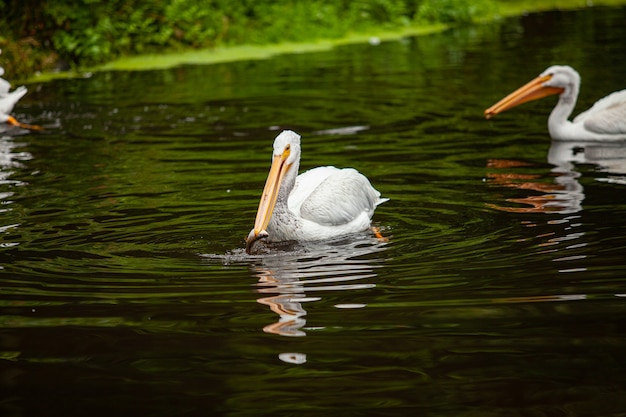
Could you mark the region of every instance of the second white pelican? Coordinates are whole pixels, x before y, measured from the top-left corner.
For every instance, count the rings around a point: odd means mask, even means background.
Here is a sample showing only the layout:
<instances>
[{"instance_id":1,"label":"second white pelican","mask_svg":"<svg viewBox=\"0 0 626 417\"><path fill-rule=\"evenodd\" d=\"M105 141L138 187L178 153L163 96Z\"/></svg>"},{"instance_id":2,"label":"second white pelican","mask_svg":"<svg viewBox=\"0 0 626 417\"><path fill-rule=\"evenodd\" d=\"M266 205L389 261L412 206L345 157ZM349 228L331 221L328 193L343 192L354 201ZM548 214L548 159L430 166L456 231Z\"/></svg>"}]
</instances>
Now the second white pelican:
<instances>
[{"instance_id":1,"label":"second white pelican","mask_svg":"<svg viewBox=\"0 0 626 417\"><path fill-rule=\"evenodd\" d=\"M253 243L260 239L265 239L269 242L293 241L312 241L328 239L366 230L370 227L370 220L377 206L388 200L380 197L380 193L372 186L367 178L354 169L340 169L330 166L314 168L298 176L301 151L299 134L286 129L276 137L273 146L273 160L260 201L254 226L246 239L246 251L250 254Z\"/></svg>"},{"instance_id":2,"label":"second white pelican","mask_svg":"<svg viewBox=\"0 0 626 417\"><path fill-rule=\"evenodd\" d=\"M551 66L537 77L504 98L484 112L487 119L506 110L526 102L552 95L559 94L559 100L549 117L548 126L551 138L557 140L578 140L601 141L626 140L626 90L615 92L596 102L591 108L575 117L573 122L568 120L576 104L580 83L580 76L571 66Z\"/></svg>"},{"instance_id":3,"label":"second white pelican","mask_svg":"<svg viewBox=\"0 0 626 417\"><path fill-rule=\"evenodd\" d=\"M0 123L7 123L11 125L27 129L36 130L41 130L42 128L36 125L30 125L19 122L14 117L10 115L15 105L27 92L26 87L20 86L10 93L10 83L4 79L0 78ZM0 77L4 74L4 68L0 67Z\"/></svg>"}]
</instances>

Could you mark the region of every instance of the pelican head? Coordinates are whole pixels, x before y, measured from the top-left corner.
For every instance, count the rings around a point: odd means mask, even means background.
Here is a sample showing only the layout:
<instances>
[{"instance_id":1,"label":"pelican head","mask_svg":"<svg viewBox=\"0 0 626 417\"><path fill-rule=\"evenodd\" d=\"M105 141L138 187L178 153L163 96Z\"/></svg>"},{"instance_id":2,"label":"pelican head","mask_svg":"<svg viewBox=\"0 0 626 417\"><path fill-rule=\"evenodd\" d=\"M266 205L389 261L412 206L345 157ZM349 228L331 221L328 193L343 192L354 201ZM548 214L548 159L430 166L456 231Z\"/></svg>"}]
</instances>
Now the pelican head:
<instances>
[{"instance_id":1,"label":"pelican head","mask_svg":"<svg viewBox=\"0 0 626 417\"><path fill-rule=\"evenodd\" d=\"M260 239L266 238L270 235L266 230L272 216L277 201L280 200L286 205L289 194L294 185L299 166L300 154L300 135L290 130L285 130L278 135L274 140L272 163L261 198L258 209L254 226L246 239L246 251L249 253L254 242Z\"/></svg>"},{"instance_id":2,"label":"pelican head","mask_svg":"<svg viewBox=\"0 0 626 417\"><path fill-rule=\"evenodd\" d=\"M565 100L570 102L575 102L578 94L578 90L580 83L580 76L574 69L568 66L560 66L556 65L548 68L537 77L505 97L501 100L489 108L485 110L484 114L487 119L518 105L545 97L551 95L561 95L560 100Z\"/></svg>"}]
</instances>

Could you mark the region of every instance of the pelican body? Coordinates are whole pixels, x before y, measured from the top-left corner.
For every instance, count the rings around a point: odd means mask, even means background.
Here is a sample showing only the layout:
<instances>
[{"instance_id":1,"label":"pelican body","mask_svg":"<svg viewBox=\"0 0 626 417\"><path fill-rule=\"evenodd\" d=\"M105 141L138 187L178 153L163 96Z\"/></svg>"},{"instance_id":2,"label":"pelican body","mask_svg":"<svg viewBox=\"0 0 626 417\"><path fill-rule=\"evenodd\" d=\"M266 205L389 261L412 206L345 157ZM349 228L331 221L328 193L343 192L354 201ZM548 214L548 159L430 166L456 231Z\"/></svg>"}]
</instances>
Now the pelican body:
<instances>
[{"instance_id":1,"label":"pelican body","mask_svg":"<svg viewBox=\"0 0 626 417\"><path fill-rule=\"evenodd\" d=\"M14 117L10 115L16 103L27 93L27 89L22 86L12 92L8 92L4 95L0 95L0 123L8 123L15 126L19 126L21 124Z\"/></svg>"},{"instance_id":2,"label":"pelican body","mask_svg":"<svg viewBox=\"0 0 626 417\"><path fill-rule=\"evenodd\" d=\"M352 168L340 169L330 166L314 168L298 176L301 151L299 134L285 129L274 140L272 163L260 201L254 226L246 239L246 251L250 254L253 243L260 239L265 239L269 242L296 241L314 241L328 239L366 230L370 227L370 220L377 206L388 200L380 197L380 193L373 187L365 176Z\"/></svg>"},{"instance_id":3,"label":"pelican body","mask_svg":"<svg viewBox=\"0 0 626 417\"><path fill-rule=\"evenodd\" d=\"M7 123L11 125L27 129L36 130L41 130L42 128L36 125L30 125L19 122L14 117L10 115L15 105L27 92L26 87L20 86L10 93L10 84L7 80L0 78L0 123ZM0 67L0 77L4 74L4 68Z\"/></svg>"},{"instance_id":4,"label":"pelican body","mask_svg":"<svg viewBox=\"0 0 626 417\"><path fill-rule=\"evenodd\" d=\"M580 114L572 121L568 120L574 109L578 96L580 84L580 76L574 69L568 66L551 66L537 77L502 99L484 112L487 119L506 110L532 100L536 100L551 95L559 95L558 101L551 113L548 120L548 127L551 138L555 140L611 141L616 140L626 140L626 90L615 92L598 101L588 110Z\"/></svg>"}]
</instances>

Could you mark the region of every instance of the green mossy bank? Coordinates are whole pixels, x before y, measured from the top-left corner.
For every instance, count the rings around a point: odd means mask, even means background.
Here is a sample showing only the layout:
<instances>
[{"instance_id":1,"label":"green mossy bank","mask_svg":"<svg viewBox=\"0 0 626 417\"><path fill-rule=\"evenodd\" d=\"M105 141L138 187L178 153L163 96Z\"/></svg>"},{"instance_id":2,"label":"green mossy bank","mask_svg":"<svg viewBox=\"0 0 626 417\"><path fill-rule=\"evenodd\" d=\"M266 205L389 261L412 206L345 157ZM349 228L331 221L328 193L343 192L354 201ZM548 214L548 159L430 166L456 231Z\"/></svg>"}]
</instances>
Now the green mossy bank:
<instances>
[{"instance_id":1,"label":"green mossy bank","mask_svg":"<svg viewBox=\"0 0 626 417\"><path fill-rule=\"evenodd\" d=\"M438 31L453 25L477 23L530 12L552 9L568 9L602 5L625 5L625 0L479 0L238 0L93 0L0 0L0 62L13 82L42 81L53 78L75 76L86 71L109 70L131 70L165 68L186 63L208 63L261 58L280 53L319 50L346 43L363 42L373 39L383 40Z\"/></svg>"}]
</instances>

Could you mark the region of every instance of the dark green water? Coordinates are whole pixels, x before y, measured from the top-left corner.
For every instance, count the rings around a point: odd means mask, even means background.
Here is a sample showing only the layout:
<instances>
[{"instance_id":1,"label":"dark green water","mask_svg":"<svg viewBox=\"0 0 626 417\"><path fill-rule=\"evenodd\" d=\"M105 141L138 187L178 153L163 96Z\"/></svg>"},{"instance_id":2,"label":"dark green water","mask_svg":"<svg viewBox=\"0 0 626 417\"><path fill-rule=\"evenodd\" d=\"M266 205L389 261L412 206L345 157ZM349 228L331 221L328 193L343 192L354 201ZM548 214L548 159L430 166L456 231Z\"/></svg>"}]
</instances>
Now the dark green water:
<instances>
[{"instance_id":1,"label":"dark green water","mask_svg":"<svg viewBox=\"0 0 626 417\"><path fill-rule=\"evenodd\" d=\"M49 126L44 133L0 138L0 268L0 416L257 416L609 416L626 415L626 321L626 145L551 144L545 123L555 99L528 104L486 122L483 110L554 63L566 63L578 69L584 79L577 112L612 91L626 88L626 9L591 8L583 11L546 13L429 36L373 45L344 46L325 52L281 56L268 60L131 73L97 73L89 78L34 85L15 111L19 119ZM285 127L303 134L302 170L326 164L359 168L390 201L379 207L373 219L389 242L379 242L369 234L296 247L267 256L247 257L242 241L251 228L269 164L272 140Z\"/></svg>"}]
</instances>

